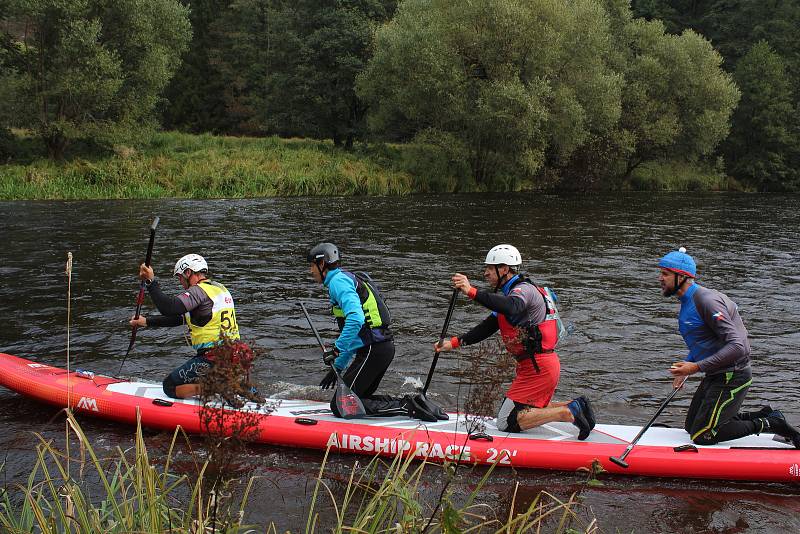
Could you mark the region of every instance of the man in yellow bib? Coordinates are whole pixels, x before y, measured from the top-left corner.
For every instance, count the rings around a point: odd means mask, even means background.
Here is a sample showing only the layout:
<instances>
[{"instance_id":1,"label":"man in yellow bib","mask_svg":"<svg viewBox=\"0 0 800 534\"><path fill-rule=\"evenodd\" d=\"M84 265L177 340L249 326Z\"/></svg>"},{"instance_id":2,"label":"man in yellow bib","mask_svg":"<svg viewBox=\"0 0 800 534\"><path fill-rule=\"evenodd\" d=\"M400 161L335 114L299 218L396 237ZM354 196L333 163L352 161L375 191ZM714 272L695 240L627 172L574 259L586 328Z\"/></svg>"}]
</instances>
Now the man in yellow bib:
<instances>
[{"instance_id":1,"label":"man in yellow bib","mask_svg":"<svg viewBox=\"0 0 800 534\"><path fill-rule=\"evenodd\" d=\"M188 325L192 347L198 352L195 356L170 373L163 382L163 388L166 395L175 398L189 398L200 394L199 378L213 365L213 349L226 341L236 341L240 338L232 296L224 286L208 279L208 265L204 258L196 254L188 254L177 261L174 272L185 292L174 296L168 296L163 293L151 267L144 264L140 265L139 276L144 281L153 302L162 316L141 317L130 321L131 327L162 327ZM247 347L244 352L252 354Z\"/></svg>"}]
</instances>

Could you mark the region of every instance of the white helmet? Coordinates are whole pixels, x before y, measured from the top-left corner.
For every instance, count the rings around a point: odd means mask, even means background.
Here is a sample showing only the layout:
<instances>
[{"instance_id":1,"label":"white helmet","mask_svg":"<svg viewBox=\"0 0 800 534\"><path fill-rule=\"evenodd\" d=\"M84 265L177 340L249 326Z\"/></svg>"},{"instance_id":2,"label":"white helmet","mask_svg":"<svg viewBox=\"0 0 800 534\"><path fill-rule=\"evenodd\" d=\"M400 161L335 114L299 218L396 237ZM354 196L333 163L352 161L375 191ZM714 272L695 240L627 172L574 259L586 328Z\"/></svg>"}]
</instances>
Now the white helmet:
<instances>
[{"instance_id":1,"label":"white helmet","mask_svg":"<svg viewBox=\"0 0 800 534\"><path fill-rule=\"evenodd\" d=\"M485 260L485 264L490 265L507 265L512 267L516 267L522 265L522 259L518 249L511 245L506 244L502 244L494 247L488 252Z\"/></svg>"},{"instance_id":2,"label":"white helmet","mask_svg":"<svg viewBox=\"0 0 800 534\"><path fill-rule=\"evenodd\" d=\"M181 275L188 269L196 273L201 272L208 272L208 266L206 260L201 256L197 254L187 254L178 260L175 265L174 272L174 276Z\"/></svg>"}]
</instances>

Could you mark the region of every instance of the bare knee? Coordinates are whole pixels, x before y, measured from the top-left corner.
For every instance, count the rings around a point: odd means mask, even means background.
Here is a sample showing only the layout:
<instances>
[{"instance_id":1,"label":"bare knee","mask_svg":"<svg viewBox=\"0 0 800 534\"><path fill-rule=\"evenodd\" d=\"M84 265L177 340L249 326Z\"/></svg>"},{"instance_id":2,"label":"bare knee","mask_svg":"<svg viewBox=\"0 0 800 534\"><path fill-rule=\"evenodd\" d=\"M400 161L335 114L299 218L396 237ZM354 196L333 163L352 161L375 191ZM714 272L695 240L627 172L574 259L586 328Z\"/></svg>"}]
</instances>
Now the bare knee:
<instances>
[{"instance_id":1,"label":"bare knee","mask_svg":"<svg viewBox=\"0 0 800 534\"><path fill-rule=\"evenodd\" d=\"M518 422L518 415L521 409L526 407L507 398L506 398L502 404L498 413L496 424L499 431L515 433L522 430Z\"/></svg>"},{"instance_id":2,"label":"bare knee","mask_svg":"<svg viewBox=\"0 0 800 534\"><path fill-rule=\"evenodd\" d=\"M201 393L201 389L200 385L196 384L184 384L180 385L176 385L174 390L176 398L190 398L200 394Z\"/></svg>"},{"instance_id":3,"label":"bare knee","mask_svg":"<svg viewBox=\"0 0 800 534\"><path fill-rule=\"evenodd\" d=\"M571 413L566 406L549 406L544 408L528 407L518 413L517 420L519 425L522 430L538 427L548 423L557 421L570 422L573 420Z\"/></svg>"},{"instance_id":4,"label":"bare knee","mask_svg":"<svg viewBox=\"0 0 800 534\"><path fill-rule=\"evenodd\" d=\"M176 384L174 380L173 380L171 375L168 375L163 381L162 386L164 393L168 396L172 398L177 398L176 391L175 392Z\"/></svg>"},{"instance_id":5,"label":"bare knee","mask_svg":"<svg viewBox=\"0 0 800 534\"><path fill-rule=\"evenodd\" d=\"M539 426L544 423L539 422L541 411L547 408L541 408L529 407L518 412L517 419L519 426L522 430L525 430Z\"/></svg>"}]
</instances>

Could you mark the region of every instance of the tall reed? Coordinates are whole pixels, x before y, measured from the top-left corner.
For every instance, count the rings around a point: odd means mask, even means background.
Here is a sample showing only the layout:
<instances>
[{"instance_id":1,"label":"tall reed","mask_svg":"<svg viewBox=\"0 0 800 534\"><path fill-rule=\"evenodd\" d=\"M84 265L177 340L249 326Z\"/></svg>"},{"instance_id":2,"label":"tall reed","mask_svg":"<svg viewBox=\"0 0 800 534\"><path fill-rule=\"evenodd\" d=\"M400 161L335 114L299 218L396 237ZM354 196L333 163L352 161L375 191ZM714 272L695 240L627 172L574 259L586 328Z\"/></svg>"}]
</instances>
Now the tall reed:
<instances>
[{"instance_id":1,"label":"tall reed","mask_svg":"<svg viewBox=\"0 0 800 534\"><path fill-rule=\"evenodd\" d=\"M67 468L67 455L52 442L37 434L36 459L26 482L5 488L0 496L0 531L11 534L106 533L179 534L277 532L274 523L260 527L244 524L243 519L251 507L248 500L256 478L250 477L237 501L204 484L209 462L199 463L195 478L171 472L177 442L183 435L179 429L174 433L166 456L158 468L151 460L139 425L136 430L132 452L119 449L115 458L105 459L99 457L72 414L67 412L68 430L67 439L78 441L71 450L79 452ZM468 495L457 497L447 491L438 498L426 496L426 492L436 494L422 475L432 469L453 472L454 464L441 465L399 456L387 461L377 456L363 466L356 460L343 492L336 494L326 480L326 467L330 454L326 452L319 469L305 524L297 526L296 532L372 533L473 532L502 533L542 532L563 533L598 532L597 521L589 516L574 493L565 501L542 491L525 509L518 510L516 484L511 492L508 512L501 515L493 507L479 502L484 485L491 480L494 466L490 467ZM326 505L333 509L333 524L322 524L319 508Z\"/></svg>"},{"instance_id":2,"label":"tall reed","mask_svg":"<svg viewBox=\"0 0 800 534\"><path fill-rule=\"evenodd\" d=\"M159 469L151 462L140 426L136 430L132 455L118 449L118 457L110 461L99 457L73 415L67 411L68 428L66 441L77 440L78 458L70 458L51 441L37 434L36 458L26 484L20 484L4 489L0 502L0 526L3 532L17 534L39 532L46 534L69 533L85 534L134 532L151 533L202 532L212 525L217 525L215 532L239 532L238 517L244 513L221 512L215 493L205 494L202 482L206 464L200 468L198 477L193 481L186 475L178 475L170 472L176 441L181 434L179 429L174 433L163 468ZM249 491L248 485L243 504Z\"/></svg>"},{"instance_id":3,"label":"tall reed","mask_svg":"<svg viewBox=\"0 0 800 534\"><path fill-rule=\"evenodd\" d=\"M494 508L479 501L482 488L490 481L496 464L490 467L468 495L457 499L450 491L437 496L425 496L423 474L432 469L444 469L446 479L455 471L455 464L434 464L409 457L397 456L388 462L376 456L363 469L356 465L351 472L344 495L337 497L324 480L324 469L328 458L327 453L318 475L305 528L305 534L317 533L319 516L315 506L322 493L332 502L337 523L325 529L333 533L358 532L382 533L399 532L405 533L426 532L460 533L475 532L550 532L557 533L597 532L597 520L584 518L576 492L565 501L545 492L540 493L524 510L518 511L516 506L517 484L513 487L508 515L500 516Z\"/></svg>"}]
</instances>

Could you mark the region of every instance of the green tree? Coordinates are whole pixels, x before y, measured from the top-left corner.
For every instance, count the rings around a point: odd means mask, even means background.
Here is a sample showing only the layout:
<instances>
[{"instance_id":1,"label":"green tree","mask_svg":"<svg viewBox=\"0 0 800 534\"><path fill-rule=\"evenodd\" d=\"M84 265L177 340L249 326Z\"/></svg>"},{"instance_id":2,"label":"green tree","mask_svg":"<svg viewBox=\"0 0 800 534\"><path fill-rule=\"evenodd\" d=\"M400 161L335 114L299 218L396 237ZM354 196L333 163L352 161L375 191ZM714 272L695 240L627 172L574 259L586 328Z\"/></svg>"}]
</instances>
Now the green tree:
<instances>
[{"instance_id":1,"label":"green tree","mask_svg":"<svg viewBox=\"0 0 800 534\"><path fill-rule=\"evenodd\" d=\"M723 149L728 170L759 188L782 189L795 189L791 169L800 166L796 147L800 142L800 116L796 113L783 118L779 131L763 132L771 149L767 150L759 143L743 142L753 136L749 117L759 117L762 121L775 116L775 108L785 105L783 99L776 103L759 95L774 92L784 98L787 82L791 93L790 101L796 110L800 92L800 0L634 0L633 5L636 14L650 18L662 18L670 32L679 33L686 28L694 29L712 41L725 60L725 68L736 75L737 82L747 84L741 105L746 109L737 113L731 129L731 140ZM740 73L738 64L752 54L760 41L768 42L773 54L768 56L763 50L758 53L769 61L763 67L769 71L763 74L779 85L769 91L763 84L756 90L753 86L755 80L747 78L752 74L754 67L751 63ZM774 67L778 58L783 65L784 75L778 76ZM777 176L769 179L765 173L775 171ZM743 161L750 170L743 172ZM762 111L756 106L765 106Z\"/></svg>"},{"instance_id":2,"label":"green tree","mask_svg":"<svg viewBox=\"0 0 800 534\"><path fill-rule=\"evenodd\" d=\"M668 32L675 34L680 34L686 29L692 29L699 30L703 19L717 0L631 0L631 7L635 16L652 20L656 19L661 20L665 25Z\"/></svg>"},{"instance_id":3,"label":"green tree","mask_svg":"<svg viewBox=\"0 0 800 534\"><path fill-rule=\"evenodd\" d=\"M689 161L711 155L722 140L728 135L731 114L739 98L739 92L729 75L721 69L722 58L703 37L690 30L679 36L666 34L660 21L647 22L642 19L632 19L625 27L622 41L623 51L623 69L626 81L623 99L623 111L620 123L621 131L630 144L623 174L626 178L642 163L655 160L682 159Z\"/></svg>"},{"instance_id":4,"label":"green tree","mask_svg":"<svg viewBox=\"0 0 800 534\"><path fill-rule=\"evenodd\" d=\"M263 132L333 139L336 145L352 146L353 141L363 134L365 107L355 93L355 79L371 55L372 35L377 25L389 19L395 8L395 0L238 0L232 2L215 27L221 39L212 55L227 81L226 107L239 116L240 123L251 129L254 125Z\"/></svg>"},{"instance_id":5,"label":"green tree","mask_svg":"<svg viewBox=\"0 0 800 534\"><path fill-rule=\"evenodd\" d=\"M296 60L295 54L301 49L299 37L292 28L295 16L291 8L292 3L279 0L234 0L213 24L211 30L217 38L215 46L207 54L224 81L225 90L220 95L223 100L228 132L251 134L276 133L294 135L303 135L302 128L298 129L295 124L273 120L273 112L267 106L273 80L291 75ZM289 100L293 95L289 94L275 112L287 115L291 118L295 116L291 111L295 107Z\"/></svg>"},{"instance_id":6,"label":"green tree","mask_svg":"<svg viewBox=\"0 0 800 534\"><path fill-rule=\"evenodd\" d=\"M563 188L586 189L610 180L627 181L635 169L646 162L678 160L694 163L701 159L712 160L714 150L725 137L729 129L730 116L738 98L738 92L730 77L721 68L721 58L706 40L690 30L679 36L666 33L662 22L634 18L626 0L604 0L603 4L608 14L615 44L613 51L607 55L609 63L625 80L622 91L620 120L614 128L601 135L591 135L583 150L565 164L557 164Z\"/></svg>"},{"instance_id":7,"label":"green tree","mask_svg":"<svg viewBox=\"0 0 800 534\"><path fill-rule=\"evenodd\" d=\"M377 25L391 17L394 2L375 0L296 0L298 30L302 40L301 59L289 75L278 77L266 97L266 108L272 111L274 116L280 117L281 101L288 96L303 103L293 120L299 120L318 137L331 137L336 145L344 144L348 148L352 146L354 139L363 135L366 108L356 94L355 87L356 76L362 71L371 55L372 36Z\"/></svg>"},{"instance_id":8,"label":"green tree","mask_svg":"<svg viewBox=\"0 0 800 534\"><path fill-rule=\"evenodd\" d=\"M447 151L468 160L473 180L482 186L500 178L513 187L518 178L529 179L543 171L546 161L568 161L593 134L600 134L612 128L619 118L622 78L607 67L605 59L612 41L604 8L593 0L580 0L566 4L559 0L516 0L461 2L454 0L408 0L401 4L393 21L378 31L375 54L360 80L360 93L372 108L371 125L381 131L404 120L425 140L438 139Z\"/></svg>"},{"instance_id":9,"label":"green tree","mask_svg":"<svg viewBox=\"0 0 800 534\"><path fill-rule=\"evenodd\" d=\"M179 56L191 36L186 10L173 0L15 0L3 15L21 29L9 43L19 52L16 99L27 103L27 108L17 108L14 119L16 125L35 129L45 142L51 157L61 158L70 140L81 137L95 137L105 132L149 124L160 93L178 65Z\"/></svg>"},{"instance_id":10,"label":"green tree","mask_svg":"<svg viewBox=\"0 0 800 534\"><path fill-rule=\"evenodd\" d=\"M788 72L796 78L800 75L800 18L800 0L715 0L705 12L698 26L698 30L711 39L728 63L731 70L735 67L739 60L746 55L755 44L762 40L768 41L775 52L783 57Z\"/></svg>"},{"instance_id":11,"label":"green tree","mask_svg":"<svg viewBox=\"0 0 800 534\"><path fill-rule=\"evenodd\" d=\"M224 133L235 129L226 101L226 97L231 88L214 56L221 38L217 22L225 12L232 0L180 0L188 9L192 30L192 38L181 64L164 92L164 100L162 107L163 127L170 129L178 129L194 132L205 132Z\"/></svg>"},{"instance_id":12,"label":"green tree","mask_svg":"<svg viewBox=\"0 0 800 534\"><path fill-rule=\"evenodd\" d=\"M796 78L800 75L796 69L800 68L800 15L800 1L796 0L633 0L632 5L634 13L649 20L661 19L670 33L679 34L686 29L692 29L708 38L725 59L728 69L733 70L740 58L747 54L753 45L762 40L768 41L776 53L784 57L788 72Z\"/></svg>"},{"instance_id":13,"label":"green tree","mask_svg":"<svg viewBox=\"0 0 800 534\"><path fill-rule=\"evenodd\" d=\"M5 105L0 105L0 163L11 156L12 150L13 136L9 128L13 122L13 117L18 114L12 111L14 106L10 103L16 98L16 93L13 89L14 85L18 79L16 67L19 63L19 53L13 42L10 28L6 27L6 23L0 15L0 102L5 102ZM9 4L9 0L0 0L0 13L7 13Z\"/></svg>"},{"instance_id":14,"label":"green tree","mask_svg":"<svg viewBox=\"0 0 800 534\"><path fill-rule=\"evenodd\" d=\"M580 0L568 3L555 0L517 0L461 2L453 0L409 0L402 4L394 20L378 32L375 54L360 81L361 94L372 107L372 126L383 132L405 120L424 141L439 140L449 154L460 154L470 165L473 180L482 185L499 176L510 187L519 179L571 189L587 189L616 176L626 177L643 162L671 158L695 159L710 154L728 132L730 115L739 95L733 82L720 68L721 59L708 41L691 31L679 36L666 34L662 23L634 19L626 0Z\"/></svg>"},{"instance_id":15,"label":"green tree","mask_svg":"<svg viewBox=\"0 0 800 534\"><path fill-rule=\"evenodd\" d=\"M735 78L742 92L742 99L733 117L734 130L724 147L729 171L733 176L762 190L800 190L800 173L793 158L798 152L798 137L795 129L798 111L783 59L764 41L760 41L737 63Z\"/></svg>"}]
</instances>

